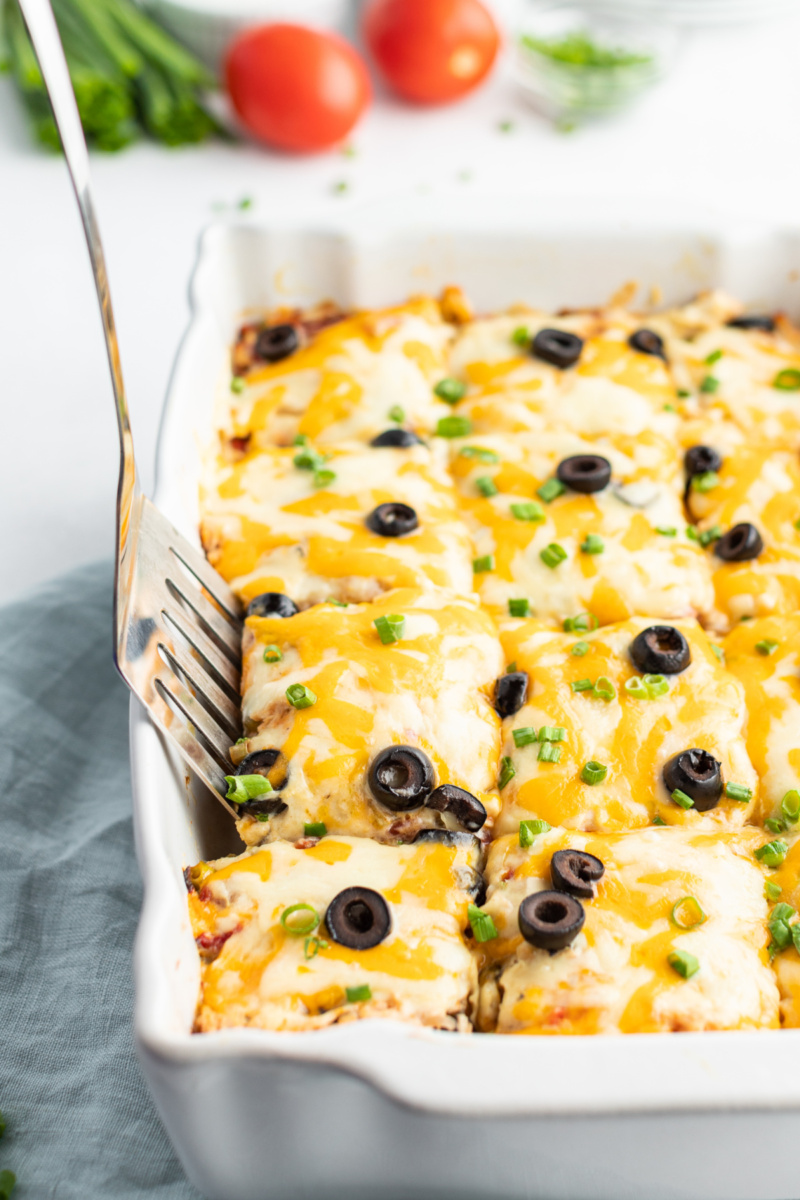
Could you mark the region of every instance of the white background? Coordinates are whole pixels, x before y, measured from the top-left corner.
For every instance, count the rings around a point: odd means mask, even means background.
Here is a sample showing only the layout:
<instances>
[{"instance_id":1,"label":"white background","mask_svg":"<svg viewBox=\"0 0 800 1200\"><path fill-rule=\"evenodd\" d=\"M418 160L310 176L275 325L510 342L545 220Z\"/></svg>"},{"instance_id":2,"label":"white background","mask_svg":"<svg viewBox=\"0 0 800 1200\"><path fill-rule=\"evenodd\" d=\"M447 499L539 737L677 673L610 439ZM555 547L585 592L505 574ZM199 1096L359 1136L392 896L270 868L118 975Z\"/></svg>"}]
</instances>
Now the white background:
<instances>
[{"instance_id":1,"label":"white background","mask_svg":"<svg viewBox=\"0 0 800 1200\"><path fill-rule=\"evenodd\" d=\"M216 145L173 152L142 143L116 156L94 156L93 167L141 473L149 489L160 410L174 354L187 318L187 287L199 232L215 215L214 206L252 197L254 215L268 223L272 214L325 215L332 207L411 193L449 195L455 207L468 189L496 195L499 222L504 192L537 197L581 196L589 211L594 197L623 197L643 204L672 198L781 224L800 224L800 11L797 17L760 25L688 33L670 77L632 111L612 121L560 135L519 98L503 64L487 87L455 108L412 111L380 95L353 138L354 158L335 152L311 159L288 159L248 145ZM101 334L83 239L63 162L35 148L8 78L0 79L0 527L0 602L78 563L111 556L117 464L116 431ZM515 123L511 133L498 128L507 119Z\"/></svg>"}]
</instances>

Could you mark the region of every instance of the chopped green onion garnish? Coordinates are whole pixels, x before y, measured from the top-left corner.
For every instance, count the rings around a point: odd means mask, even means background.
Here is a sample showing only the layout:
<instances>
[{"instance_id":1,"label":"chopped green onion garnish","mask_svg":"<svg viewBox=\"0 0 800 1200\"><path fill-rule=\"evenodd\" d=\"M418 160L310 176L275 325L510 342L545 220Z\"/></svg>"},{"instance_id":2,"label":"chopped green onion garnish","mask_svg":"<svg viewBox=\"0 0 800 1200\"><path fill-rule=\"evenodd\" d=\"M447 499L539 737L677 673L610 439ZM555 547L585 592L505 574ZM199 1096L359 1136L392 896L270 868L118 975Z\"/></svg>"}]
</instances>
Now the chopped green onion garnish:
<instances>
[{"instance_id":1,"label":"chopped green onion garnish","mask_svg":"<svg viewBox=\"0 0 800 1200\"><path fill-rule=\"evenodd\" d=\"M608 770L607 766L594 760L591 760L585 763L581 771L581 780L588 785L595 785L605 780Z\"/></svg>"},{"instance_id":2,"label":"chopped green onion garnish","mask_svg":"<svg viewBox=\"0 0 800 1200\"><path fill-rule=\"evenodd\" d=\"M326 604L332 605L337 607L344 608L349 607L348 602L343 602L333 597L328 597L325 601Z\"/></svg>"},{"instance_id":3,"label":"chopped green onion garnish","mask_svg":"<svg viewBox=\"0 0 800 1200\"><path fill-rule=\"evenodd\" d=\"M526 598L510 599L508 605L509 616L523 618L530 616L530 601Z\"/></svg>"},{"instance_id":4,"label":"chopped green onion garnish","mask_svg":"<svg viewBox=\"0 0 800 1200\"><path fill-rule=\"evenodd\" d=\"M490 476L482 476L475 479L475 485L480 494L487 498L497 495L499 490L493 480Z\"/></svg>"},{"instance_id":5,"label":"chopped green onion garnish","mask_svg":"<svg viewBox=\"0 0 800 1200\"><path fill-rule=\"evenodd\" d=\"M689 389L677 388L676 394L678 398L683 399L690 397L691 393Z\"/></svg>"},{"instance_id":6,"label":"chopped green onion garnish","mask_svg":"<svg viewBox=\"0 0 800 1200\"><path fill-rule=\"evenodd\" d=\"M723 357L723 352L720 348L710 353L704 360L705 365L712 366Z\"/></svg>"},{"instance_id":7,"label":"chopped green onion garnish","mask_svg":"<svg viewBox=\"0 0 800 1200\"><path fill-rule=\"evenodd\" d=\"M495 561L494 556L490 554L477 558L473 560L473 569L474 573L486 573L494 570L495 566Z\"/></svg>"},{"instance_id":8,"label":"chopped green onion garnish","mask_svg":"<svg viewBox=\"0 0 800 1200\"><path fill-rule=\"evenodd\" d=\"M538 503L532 501L526 502L511 504L510 509L511 514L518 520L532 522L540 522L546 519L544 511Z\"/></svg>"},{"instance_id":9,"label":"chopped green onion garnish","mask_svg":"<svg viewBox=\"0 0 800 1200\"><path fill-rule=\"evenodd\" d=\"M752 797L752 789L748 786L730 782L725 785L725 795L731 799L742 802L748 802Z\"/></svg>"},{"instance_id":10,"label":"chopped green onion garnish","mask_svg":"<svg viewBox=\"0 0 800 1200\"><path fill-rule=\"evenodd\" d=\"M573 656L580 657L584 656L588 653L590 648L588 643L584 641L579 641L574 643L570 650L570 654Z\"/></svg>"},{"instance_id":11,"label":"chopped green onion garnish","mask_svg":"<svg viewBox=\"0 0 800 1200\"><path fill-rule=\"evenodd\" d=\"M794 522L794 529L800 531L800 517L798 517Z\"/></svg>"},{"instance_id":12,"label":"chopped green onion garnish","mask_svg":"<svg viewBox=\"0 0 800 1200\"><path fill-rule=\"evenodd\" d=\"M539 729L538 740L541 742L551 742L556 743L566 740L566 729L563 727L552 727L544 726Z\"/></svg>"},{"instance_id":13,"label":"chopped green onion garnish","mask_svg":"<svg viewBox=\"0 0 800 1200\"><path fill-rule=\"evenodd\" d=\"M695 896L687 895L676 901L671 911L671 920L678 927L684 930L689 930L700 926L707 920L707 916Z\"/></svg>"},{"instance_id":14,"label":"chopped green onion garnish","mask_svg":"<svg viewBox=\"0 0 800 1200\"><path fill-rule=\"evenodd\" d=\"M552 828L547 821L538 819L520 821L519 830L519 845L524 848L530 847L533 843L535 837L542 833L548 832Z\"/></svg>"},{"instance_id":15,"label":"chopped green onion garnish","mask_svg":"<svg viewBox=\"0 0 800 1200\"><path fill-rule=\"evenodd\" d=\"M593 689L593 681L589 678L573 681L571 683L571 689L574 693L578 693Z\"/></svg>"},{"instance_id":16,"label":"chopped green onion garnish","mask_svg":"<svg viewBox=\"0 0 800 1200\"><path fill-rule=\"evenodd\" d=\"M440 399L449 404L453 405L459 402L465 396L467 389L466 385L462 381L448 377L441 380L434 388L434 392Z\"/></svg>"},{"instance_id":17,"label":"chopped green onion garnish","mask_svg":"<svg viewBox=\"0 0 800 1200\"><path fill-rule=\"evenodd\" d=\"M586 612L577 614L576 617L566 618L563 623L563 628L565 632L583 632L592 631L598 628L599 622L597 618L593 614Z\"/></svg>"},{"instance_id":18,"label":"chopped green onion garnish","mask_svg":"<svg viewBox=\"0 0 800 1200\"><path fill-rule=\"evenodd\" d=\"M549 568L554 569L567 559L567 553L559 543L551 543L540 552L540 558Z\"/></svg>"},{"instance_id":19,"label":"chopped green onion garnish","mask_svg":"<svg viewBox=\"0 0 800 1200\"><path fill-rule=\"evenodd\" d=\"M321 838L327 835L327 828L324 822L308 822L304 824L304 836L309 837L316 837Z\"/></svg>"},{"instance_id":20,"label":"chopped green onion garnish","mask_svg":"<svg viewBox=\"0 0 800 1200\"><path fill-rule=\"evenodd\" d=\"M531 340L530 330L524 326L519 326L511 333L511 342L520 347L528 348Z\"/></svg>"},{"instance_id":21,"label":"chopped green onion garnish","mask_svg":"<svg viewBox=\"0 0 800 1200\"><path fill-rule=\"evenodd\" d=\"M679 789L675 789L671 794L671 798L673 802L683 809L687 810L694 806L694 800L685 793Z\"/></svg>"},{"instance_id":22,"label":"chopped green onion garnish","mask_svg":"<svg viewBox=\"0 0 800 1200\"><path fill-rule=\"evenodd\" d=\"M715 525L707 530L701 531L698 536L698 540L701 546L705 548L713 542L719 539L722 535L722 530L719 525Z\"/></svg>"},{"instance_id":23,"label":"chopped green onion garnish","mask_svg":"<svg viewBox=\"0 0 800 1200\"><path fill-rule=\"evenodd\" d=\"M771 935L775 950L783 950L791 944L793 935L790 923L797 914L794 908L785 903L777 903L771 912L767 924L768 929Z\"/></svg>"},{"instance_id":24,"label":"chopped green onion garnish","mask_svg":"<svg viewBox=\"0 0 800 1200\"><path fill-rule=\"evenodd\" d=\"M768 879L765 883L764 893L767 900L777 900L782 894L781 886Z\"/></svg>"},{"instance_id":25,"label":"chopped green onion garnish","mask_svg":"<svg viewBox=\"0 0 800 1200\"><path fill-rule=\"evenodd\" d=\"M494 464L500 461L499 455L493 450L472 446L463 446L459 452L460 456L468 458L472 458L482 462Z\"/></svg>"},{"instance_id":26,"label":"chopped green onion garnish","mask_svg":"<svg viewBox=\"0 0 800 1200\"><path fill-rule=\"evenodd\" d=\"M517 667L516 660L510 664L506 668L506 674L516 673Z\"/></svg>"},{"instance_id":27,"label":"chopped green onion garnish","mask_svg":"<svg viewBox=\"0 0 800 1200\"><path fill-rule=\"evenodd\" d=\"M293 707L297 709L303 709L314 705L317 700L316 694L303 684L296 683L289 686L286 690L286 698Z\"/></svg>"},{"instance_id":28,"label":"chopped green onion garnish","mask_svg":"<svg viewBox=\"0 0 800 1200\"><path fill-rule=\"evenodd\" d=\"M305 446L309 444L309 440L308 436L300 433L295 435L292 445L297 446Z\"/></svg>"},{"instance_id":29,"label":"chopped green onion garnish","mask_svg":"<svg viewBox=\"0 0 800 1200\"><path fill-rule=\"evenodd\" d=\"M299 903L290 906L283 911L280 918L280 922L286 932L293 936L304 936L312 933L320 923L321 917L311 905L304 903Z\"/></svg>"},{"instance_id":30,"label":"chopped green onion garnish","mask_svg":"<svg viewBox=\"0 0 800 1200\"><path fill-rule=\"evenodd\" d=\"M663 675L647 675L643 677L635 676L626 681L624 686L626 691L637 699L652 700L669 692L669 683Z\"/></svg>"},{"instance_id":31,"label":"chopped green onion garnish","mask_svg":"<svg viewBox=\"0 0 800 1200\"><path fill-rule=\"evenodd\" d=\"M402 424L405 419L405 412L402 407L395 405L388 410L387 416L389 420L397 424Z\"/></svg>"},{"instance_id":32,"label":"chopped green onion garnish","mask_svg":"<svg viewBox=\"0 0 800 1200\"><path fill-rule=\"evenodd\" d=\"M785 369L778 372L773 381L773 387L782 390L791 391L800 390L800 370L794 369Z\"/></svg>"},{"instance_id":33,"label":"chopped green onion garnish","mask_svg":"<svg viewBox=\"0 0 800 1200\"><path fill-rule=\"evenodd\" d=\"M270 815L267 813L262 813L260 812L255 814L256 821L260 823L268 823L270 819Z\"/></svg>"},{"instance_id":34,"label":"chopped green onion garnish","mask_svg":"<svg viewBox=\"0 0 800 1200\"><path fill-rule=\"evenodd\" d=\"M505 787L516 774L516 770L512 760L508 755L501 758L500 767L501 767L498 782L498 789L502 791Z\"/></svg>"},{"instance_id":35,"label":"chopped green onion garnish","mask_svg":"<svg viewBox=\"0 0 800 1200\"><path fill-rule=\"evenodd\" d=\"M594 555L601 554L604 550L604 543L602 538L598 535L590 533L581 544L580 548L583 553Z\"/></svg>"},{"instance_id":36,"label":"chopped green onion garnish","mask_svg":"<svg viewBox=\"0 0 800 1200\"><path fill-rule=\"evenodd\" d=\"M693 476L691 480L691 486L692 490L702 493L706 493L720 484L719 476L717 472L710 470Z\"/></svg>"},{"instance_id":37,"label":"chopped green onion garnish","mask_svg":"<svg viewBox=\"0 0 800 1200\"><path fill-rule=\"evenodd\" d=\"M663 410L674 414L677 410L674 405L667 403L663 405Z\"/></svg>"},{"instance_id":38,"label":"chopped green onion garnish","mask_svg":"<svg viewBox=\"0 0 800 1200\"><path fill-rule=\"evenodd\" d=\"M400 614L389 614L373 620L381 642L386 645L400 640L404 637L405 621L405 616Z\"/></svg>"},{"instance_id":39,"label":"chopped green onion garnish","mask_svg":"<svg viewBox=\"0 0 800 1200\"><path fill-rule=\"evenodd\" d=\"M455 438L469 435L472 431L472 422L466 417L453 415L441 418L437 423L436 432L438 436L448 438Z\"/></svg>"},{"instance_id":40,"label":"chopped green onion garnish","mask_svg":"<svg viewBox=\"0 0 800 1200\"><path fill-rule=\"evenodd\" d=\"M699 970L700 966L699 960L693 955L683 950L676 950L669 954L668 959L669 964L677 974L686 980L690 979Z\"/></svg>"},{"instance_id":41,"label":"chopped green onion garnish","mask_svg":"<svg viewBox=\"0 0 800 1200\"><path fill-rule=\"evenodd\" d=\"M312 959L318 954L319 950L323 950L328 948L328 942L315 936L311 936L306 938L304 942L304 957L307 961Z\"/></svg>"},{"instance_id":42,"label":"chopped green onion garnish","mask_svg":"<svg viewBox=\"0 0 800 1200\"><path fill-rule=\"evenodd\" d=\"M230 389L232 393L239 394L243 392L245 388L245 382L243 378L234 376L231 380L230 385Z\"/></svg>"},{"instance_id":43,"label":"chopped green onion garnish","mask_svg":"<svg viewBox=\"0 0 800 1200\"><path fill-rule=\"evenodd\" d=\"M652 824L655 826L663 827L667 824L660 815L656 814L653 818Z\"/></svg>"},{"instance_id":44,"label":"chopped green onion garnish","mask_svg":"<svg viewBox=\"0 0 800 1200\"><path fill-rule=\"evenodd\" d=\"M369 1001L372 997L371 987L367 984L346 988L346 996L348 1003L356 1003Z\"/></svg>"},{"instance_id":45,"label":"chopped green onion garnish","mask_svg":"<svg viewBox=\"0 0 800 1200\"><path fill-rule=\"evenodd\" d=\"M278 646L274 644L269 644L264 649L263 656L263 660L268 663L274 663L282 660L282 652Z\"/></svg>"},{"instance_id":46,"label":"chopped green onion garnish","mask_svg":"<svg viewBox=\"0 0 800 1200\"><path fill-rule=\"evenodd\" d=\"M702 381L699 389L701 393L715 393L718 389L720 385L720 381L715 377L711 375L707 375Z\"/></svg>"},{"instance_id":47,"label":"chopped green onion garnish","mask_svg":"<svg viewBox=\"0 0 800 1200\"><path fill-rule=\"evenodd\" d=\"M778 839L770 842L764 845L755 851L755 857L767 867L775 868L781 865L784 861L789 848L785 841Z\"/></svg>"},{"instance_id":48,"label":"chopped green onion garnish","mask_svg":"<svg viewBox=\"0 0 800 1200\"><path fill-rule=\"evenodd\" d=\"M617 693L613 683L608 677L600 676L595 683L593 691L595 696L602 699L607 703L614 699Z\"/></svg>"},{"instance_id":49,"label":"chopped green onion garnish","mask_svg":"<svg viewBox=\"0 0 800 1200\"><path fill-rule=\"evenodd\" d=\"M498 931L491 915L482 911L479 907L471 903L468 907L468 920L475 938L480 944L498 937Z\"/></svg>"},{"instance_id":50,"label":"chopped green onion garnish","mask_svg":"<svg viewBox=\"0 0 800 1200\"><path fill-rule=\"evenodd\" d=\"M313 483L316 488L326 488L336 480L336 473L329 469L316 470L313 477Z\"/></svg>"},{"instance_id":51,"label":"chopped green onion garnish","mask_svg":"<svg viewBox=\"0 0 800 1200\"><path fill-rule=\"evenodd\" d=\"M512 734L515 745L518 748L537 742L537 730L533 727L523 727L512 730Z\"/></svg>"},{"instance_id":52,"label":"chopped green onion garnish","mask_svg":"<svg viewBox=\"0 0 800 1200\"><path fill-rule=\"evenodd\" d=\"M770 832L776 834L782 834L785 830L785 825L783 821L773 818L769 818L764 821L765 828Z\"/></svg>"},{"instance_id":53,"label":"chopped green onion garnish","mask_svg":"<svg viewBox=\"0 0 800 1200\"><path fill-rule=\"evenodd\" d=\"M755 644L756 651L762 655L768 656L774 653L779 646L779 642L773 639L763 639Z\"/></svg>"},{"instance_id":54,"label":"chopped green onion garnish","mask_svg":"<svg viewBox=\"0 0 800 1200\"><path fill-rule=\"evenodd\" d=\"M659 526L654 530L660 535L668 537L676 537L678 531L676 527Z\"/></svg>"},{"instance_id":55,"label":"chopped green onion garnish","mask_svg":"<svg viewBox=\"0 0 800 1200\"><path fill-rule=\"evenodd\" d=\"M800 818L800 792L794 789L787 792L784 796L781 802L781 810L786 821L791 824L797 823Z\"/></svg>"},{"instance_id":56,"label":"chopped green onion garnish","mask_svg":"<svg viewBox=\"0 0 800 1200\"><path fill-rule=\"evenodd\" d=\"M308 470L316 472L320 470L327 458L310 447L306 447L298 452L293 459L294 466L302 470Z\"/></svg>"},{"instance_id":57,"label":"chopped green onion garnish","mask_svg":"<svg viewBox=\"0 0 800 1200\"><path fill-rule=\"evenodd\" d=\"M549 742L540 744L537 759L537 761L558 763L560 760L562 748Z\"/></svg>"},{"instance_id":58,"label":"chopped green onion garnish","mask_svg":"<svg viewBox=\"0 0 800 1200\"><path fill-rule=\"evenodd\" d=\"M625 691L637 698L646 700L650 698L648 690L642 678L638 676L634 676L627 680L624 685Z\"/></svg>"},{"instance_id":59,"label":"chopped green onion garnish","mask_svg":"<svg viewBox=\"0 0 800 1200\"><path fill-rule=\"evenodd\" d=\"M229 786L226 798L238 804L244 803L273 791L272 785L266 777L258 774L251 775L225 776L225 779Z\"/></svg>"},{"instance_id":60,"label":"chopped green onion garnish","mask_svg":"<svg viewBox=\"0 0 800 1200\"><path fill-rule=\"evenodd\" d=\"M714 643L710 643L710 647L712 651L720 662L724 661L724 651L722 647Z\"/></svg>"},{"instance_id":61,"label":"chopped green onion garnish","mask_svg":"<svg viewBox=\"0 0 800 1200\"><path fill-rule=\"evenodd\" d=\"M691 540L695 541L699 541L699 533L695 526L690 525L686 527L686 536Z\"/></svg>"},{"instance_id":62,"label":"chopped green onion garnish","mask_svg":"<svg viewBox=\"0 0 800 1200\"><path fill-rule=\"evenodd\" d=\"M537 490L537 494L544 503L550 503L566 491L565 485L558 479L554 477L547 480Z\"/></svg>"}]
</instances>

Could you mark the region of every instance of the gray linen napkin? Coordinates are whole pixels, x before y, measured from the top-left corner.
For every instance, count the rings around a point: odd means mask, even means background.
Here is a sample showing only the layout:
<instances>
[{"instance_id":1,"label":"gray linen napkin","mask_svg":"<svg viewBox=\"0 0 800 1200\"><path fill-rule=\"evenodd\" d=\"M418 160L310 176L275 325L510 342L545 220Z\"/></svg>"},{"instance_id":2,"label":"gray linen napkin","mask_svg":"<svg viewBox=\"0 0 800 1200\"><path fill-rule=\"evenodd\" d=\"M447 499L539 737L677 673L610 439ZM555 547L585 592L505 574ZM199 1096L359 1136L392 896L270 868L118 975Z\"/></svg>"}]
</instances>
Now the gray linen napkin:
<instances>
[{"instance_id":1,"label":"gray linen napkin","mask_svg":"<svg viewBox=\"0 0 800 1200\"><path fill-rule=\"evenodd\" d=\"M142 893L132 840L127 728L128 695L111 662L111 567L100 563L74 572L0 611L0 1104L8 1129L0 1144L0 1168L15 1171L18 1181L13 1200L140 1200L197 1200L167 1140L140 1073L133 1046L131 952Z\"/></svg>"}]
</instances>

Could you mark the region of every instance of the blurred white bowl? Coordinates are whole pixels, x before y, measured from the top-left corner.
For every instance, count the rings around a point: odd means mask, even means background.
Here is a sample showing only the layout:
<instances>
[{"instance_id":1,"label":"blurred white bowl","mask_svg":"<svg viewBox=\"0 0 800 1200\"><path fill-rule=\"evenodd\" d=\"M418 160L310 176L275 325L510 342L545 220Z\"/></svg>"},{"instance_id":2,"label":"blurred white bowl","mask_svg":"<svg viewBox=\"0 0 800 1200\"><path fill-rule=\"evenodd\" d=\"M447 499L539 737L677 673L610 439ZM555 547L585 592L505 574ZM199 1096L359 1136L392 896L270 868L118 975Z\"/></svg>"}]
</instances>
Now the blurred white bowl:
<instances>
[{"instance_id":1,"label":"blurred white bowl","mask_svg":"<svg viewBox=\"0 0 800 1200\"><path fill-rule=\"evenodd\" d=\"M347 25L350 8L349 0L144 0L154 17L173 32L176 37L216 72L220 70L226 50L237 34L248 27L276 21L286 21L342 31Z\"/></svg>"}]
</instances>

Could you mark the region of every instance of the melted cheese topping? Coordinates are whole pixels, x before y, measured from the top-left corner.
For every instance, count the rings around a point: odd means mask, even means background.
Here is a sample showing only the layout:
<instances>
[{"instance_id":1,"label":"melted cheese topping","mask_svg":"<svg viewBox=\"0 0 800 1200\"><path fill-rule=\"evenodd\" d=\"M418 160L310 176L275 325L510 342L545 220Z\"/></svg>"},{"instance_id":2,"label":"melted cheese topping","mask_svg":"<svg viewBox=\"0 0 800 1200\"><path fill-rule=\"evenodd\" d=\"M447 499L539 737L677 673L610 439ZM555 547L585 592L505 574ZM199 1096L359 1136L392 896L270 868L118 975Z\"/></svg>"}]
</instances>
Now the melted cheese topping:
<instances>
[{"instance_id":1,"label":"melted cheese topping","mask_svg":"<svg viewBox=\"0 0 800 1200\"><path fill-rule=\"evenodd\" d=\"M489 970L486 999L482 1002L483 1024L490 1023L495 1012L498 1032L538 1034L619 1033L776 1027L778 1023L778 990L768 963L764 877L752 853L764 838L756 829L713 835L675 828L597 836L555 830L536 838L531 849L521 850L515 837L503 838L492 846L487 871L489 887L486 909L494 918L500 937L483 945L487 960L498 963L496 984ZM582 849L600 858L606 868L594 899L584 901L585 925L570 946L552 955L525 942L518 931L518 909L525 896L551 887L549 863L555 849ZM679 929L670 918L674 904L686 895L695 897L707 919L692 930ZM686 981L667 962L672 951L687 951L699 961L699 971Z\"/></svg>"},{"instance_id":2,"label":"melted cheese topping","mask_svg":"<svg viewBox=\"0 0 800 1200\"><path fill-rule=\"evenodd\" d=\"M207 466L201 497L203 511L202 536L210 562L246 601L264 591L287 592L300 607L332 597L342 600L363 601L394 587L445 587L468 593L472 585L472 543L457 510L454 491L443 462L443 451L418 445L406 449L365 447L352 443L328 447L322 468L336 477L324 487L315 487L313 471L294 466L297 448L258 450L231 464L223 454ZM365 517L379 505L394 501L412 506L420 521L416 531L398 538L379 537L366 526Z\"/></svg>"},{"instance_id":3,"label":"melted cheese topping","mask_svg":"<svg viewBox=\"0 0 800 1200\"><path fill-rule=\"evenodd\" d=\"M327 838L304 850L283 842L209 865L200 893L189 896L193 930L201 948L211 945L212 960L204 962L197 1025L200 1031L244 1024L269 1029L308 1029L364 1017L392 1017L433 1027L468 1030L477 982L475 963L464 938L471 887L476 879L471 852L463 847L429 843L395 848L349 837ZM323 922L328 905L339 892L355 885L379 891L389 905L392 925L388 938L369 950L352 950L335 942L323 923L314 928L317 944L287 932L280 919L287 907L298 904L310 905ZM347 988L370 987L370 999L348 1002Z\"/></svg>"},{"instance_id":4,"label":"melted cheese topping","mask_svg":"<svg viewBox=\"0 0 800 1200\"><path fill-rule=\"evenodd\" d=\"M649 825L656 816L667 824L714 828L743 824L757 804L758 782L742 736L745 714L743 687L718 662L704 633L694 622L674 622L690 644L691 663L683 672L667 677L669 692L654 699L639 699L625 689L625 682L639 675L628 654L634 637L654 622L647 618L638 618L589 633L571 634L553 632L537 621L514 622L501 636L507 660L529 675L528 703L503 723L503 754L511 757L516 773L501 793L502 809L496 829L501 833L516 831L521 820L541 818L552 824L587 830L612 831ZM661 777L665 763L673 756L689 748L705 749L721 762L724 782L739 783L753 790L749 804L722 798L714 810L704 813L682 809L672 801ZM539 743L515 747L513 729L563 727L560 762L538 761ZM573 691L573 681L610 679L616 695L607 702L591 689ZM581 769L591 760L608 767L604 782L592 786L581 781ZM575 657L570 651L579 638L589 646L588 654Z\"/></svg>"},{"instance_id":5,"label":"melted cheese topping","mask_svg":"<svg viewBox=\"0 0 800 1200\"><path fill-rule=\"evenodd\" d=\"M528 599L532 613L541 618L560 619L589 609L602 624L623 620L637 612L663 618L694 616L713 607L713 597L707 561L699 546L685 536L686 523L680 500L679 464L674 449L653 433L634 438L621 435L589 441L563 431L536 434L471 438L455 447L451 469L462 494L462 509L473 536L477 559L492 558L493 569L475 574L475 587L485 605L496 615L506 615L511 599ZM590 496L567 491L548 504L540 501L536 490L554 475L561 459L580 453L601 454L612 463L612 485ZM532 500L540 504L545 519L534 521L516 519L510 506ZM565 551L567 558L551 568L540 555L553 542ZM580 548L589 534L601 536L604 548L601 554L584 553ZM488 474L500 493L490 498L481 497L476 480ZM497 466L468 455L470 447L492 452L500 461Z\"/></svg>"},{"instance_id":6,"label":"melted cheese topping","mask_svg":"<svg viewBox=\"0 0 800 1200\"><path fill-rule=\"evenodd\" d=\"M492 622L471 597L459 597L441 590L431 593L397 589L372 604L346 607L317 606L290 618L249 618L246 624L243 705L245 730L253 732L246 749L280 748L288 761L288 782L280 794L289 810L264 824L246 820L240 830L246 838L300 838L305 822L324 822L330 832L394 839L411 836L420 828L445 824L453 820L425 807L405 814L390 811L372 799L367 782L368 766L379 751L393 744L417 745L433 762L437 785L452 783L478 796L492 818L500 808L495 788L500 741L499 722L490 699L495 679L503 670L502 654ZM384 646L373 621L391 613L406 617L402 640ZM313 706L295 710L286 699L287 686L302 683L318 697ZM278 645L283 657L277 664L263 661L264 646Z\"/></svg>"},{"instance_id":7,"label":"melted cheese topping","mask_svg":"<svg viewBox=\"0 0 800 1200\"><path fill-rule=\"evenodd\" d=\"M741 624L729 634L724 643L726 666L744 685L748 717L746 729L748 751L760 779L760 803L758 814L761 820L780 817L780 804L786 792L800 788L800 612L789 616L766 618ZM755 646L766 642L778 642L777 646L768 655L758 651Z\"/></svg>"}]
</instances>

